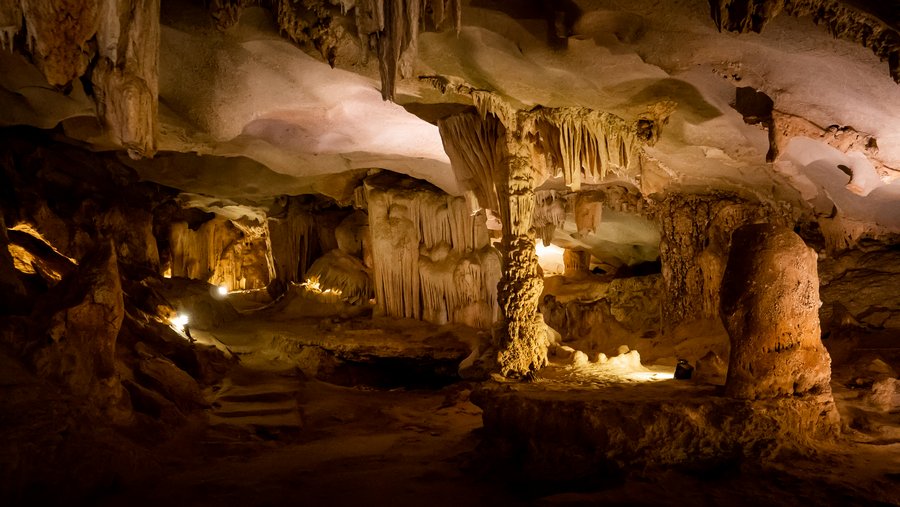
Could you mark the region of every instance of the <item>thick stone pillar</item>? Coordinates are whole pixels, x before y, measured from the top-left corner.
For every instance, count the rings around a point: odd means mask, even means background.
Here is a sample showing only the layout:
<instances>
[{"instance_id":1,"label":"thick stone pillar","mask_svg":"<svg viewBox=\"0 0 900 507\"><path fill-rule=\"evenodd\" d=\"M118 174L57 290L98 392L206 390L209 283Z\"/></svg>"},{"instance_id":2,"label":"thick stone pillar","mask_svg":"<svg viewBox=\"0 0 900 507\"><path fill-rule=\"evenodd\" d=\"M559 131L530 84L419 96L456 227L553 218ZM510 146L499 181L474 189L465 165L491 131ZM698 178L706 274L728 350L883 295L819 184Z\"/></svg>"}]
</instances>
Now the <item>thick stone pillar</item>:
<instances>
[{"instance_id":1,"label":"thick stone pillar","mask_svg":"<svg viewBox=\"0 0 900 507\"><path fill-rule=\"evenodd\" d=\"M740 227L733 234L732 245L721 288L721 316L731 340L731 352L725 392L730 396L743 399L760 399L784 396L830 395L830 356L821 341L818 310L820 305L816 253L804 244L802 239L790 229L770 224L753 224Z\"/></svg>"},{"instance_id":2,"label":"thick stone pillar","mask_svg":"<svg viewBox=\"0 0 900 507\"><path fill-rule=\"evenodd\" d=\"M530 158L525 150L516 141L507 139L505 153L500 167L496 174L496 182L503 233L501 246L503 274L498 286L498 301L501 312L501 321L495 333L498 351L497 360L501 374L505 376L521 376L538 369L547 364L547 343L542 316L537 312L538 301L543 288L543 281L538 272L538 261L535 249L535 235L531 225L535 205L534 190L535 181Z\"/></svg>"}]
</instances>

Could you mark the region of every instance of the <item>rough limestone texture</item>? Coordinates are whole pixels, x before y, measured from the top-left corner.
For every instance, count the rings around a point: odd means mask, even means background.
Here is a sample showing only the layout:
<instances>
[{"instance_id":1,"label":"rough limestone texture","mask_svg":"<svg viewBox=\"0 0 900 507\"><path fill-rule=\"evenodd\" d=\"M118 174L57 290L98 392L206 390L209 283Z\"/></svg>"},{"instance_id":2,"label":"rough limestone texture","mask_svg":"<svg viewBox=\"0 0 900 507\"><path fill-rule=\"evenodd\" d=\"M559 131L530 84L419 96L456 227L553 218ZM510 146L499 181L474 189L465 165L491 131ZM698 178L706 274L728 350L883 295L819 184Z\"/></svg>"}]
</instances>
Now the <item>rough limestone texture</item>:
<instances>
[{"instance_id":1,"label":"rough limestone texture","mask_svg":"<svg viewBox=\"0 0 900 507\"><path fill-rule=\"evenodd\" d=\"M732 193L717 192L706 194L672 194L655 206L655 213L659 220L661 233L660 256L662 275L665 287L662 314L664 320L673 324L704 319L714 319L718 316L720 286L731 243L732 231L745 224L764 221L786 223L785 212L766 203L751 201Z\"/></svg>"},{"instance_id":2,"label":"rough limestone texture","mask_svg":"<svg viewBox=\"0 0 900 507\"><path fill-rule=\"evenodd\" d=\"M526 477L540 479L569 479L573 476L597 476L623 466L695 464L708 460L732 459L738 456L761 458L783 449L802 450L814 442L834 438L840 426L834 403L816 403L797 398L784 398L764 400L740 400L717 395L715 387L687 388L672 384L668 383L649 383L593 389L550 390L538 383L484 383L472 393L471 400L483 410L485 445L489 452L510 452Z\"/></svg>"},{"instance_id":3,"label":"rough limestone texture","mask_svg":"<svg viewBox=\"0 0 900 507\"><path fill-rule=\"evenodd\" d=\"M818 310L820 305L817 271L817 255L790 229L769 224L755 224L741 227L733 234L733 243L721 289L721 317L731 339L730 363L726 383L726 392L729 396L742 399L762 399L783 396L830 395L831 359L821 340Z\"/></svg>"},{"instance_id":4,"label":"rough limestone texture","mask_svg":"<svg viewBox=\"0 0 900 507\"><path fill-rule=\"evenodd\" d=\"M882 18L872 6L866 7L864 2L843 3L837 0L709 0L711 15L719 30L725 29L731 31L745 33L752 31L759 33L767 23L782 11L795 16L811 15L817 24L821 22L830 33L836 37L855 42L871 49L881 60L887 60L890 73L895 82L900 83L900 34L894 25ZM887 9L891 9L891 2L883 2Z\"/></svg>"},{"instance_id":5,"label":"rough limestone texture","mask_svg":"<svg viewBox=\"0 0 900 507\"><path fill-rule=\"evenodd\" d=\"M538 310L538 303L543 287L543 280L538 274L538 261L535 249L534 231L530 227L535 206L534 191L534 173L528 157L522 155L515 142L508 142L509 156L503 160L501 174L497 186L504 234L501 246L503 274L498 287L498 301L502 316L497 335L498 352L497 361L503 376L520 376L538 370L547 364L547 348L549 344L543 319Z\"/></svg>"},{"instance_id":6,"label":"rough limestone texture","mask_svg":"<svg viewBox=\"0 0 900 507\"><path fill-rule=\"evenodd\" d=\"M115 408L126 396L116 373L116 342L125 314L123 292L119 276L118 263L113 244L109 243L85 260L79 272L60 284L55 297L47 297L48 304L57 308L50 313L46 332L48 345L36 351L32 360L40 377L53 379L68 387L76 395L88 396L98 401L99 405L111 410L110 416L124 416L123 412Z\"/></svg>"}]
</instances>

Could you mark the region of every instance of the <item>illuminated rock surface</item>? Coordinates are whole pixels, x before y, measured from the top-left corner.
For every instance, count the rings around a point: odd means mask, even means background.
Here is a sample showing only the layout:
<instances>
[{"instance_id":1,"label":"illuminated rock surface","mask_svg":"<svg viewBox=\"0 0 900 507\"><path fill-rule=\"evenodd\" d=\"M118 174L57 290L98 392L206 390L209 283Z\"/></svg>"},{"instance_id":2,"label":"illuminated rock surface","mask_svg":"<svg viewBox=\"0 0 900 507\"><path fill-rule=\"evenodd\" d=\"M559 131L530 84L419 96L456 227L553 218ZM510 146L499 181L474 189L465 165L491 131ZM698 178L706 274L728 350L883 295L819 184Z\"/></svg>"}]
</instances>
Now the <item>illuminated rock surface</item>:
<instances>
[{"instance_id":1,"label":"illuminated rock surface","mask_svg":"<svg viewBox=\"0 0 900 507\"><path fill-rule=\"evenodd\" d=\"M290 501L326 505L897 505L898 441L900 170L900 8L895 0L629 0L211 0L0 0L0 497L9 505L278 505ZM672 379L677 364L694 366L691 380ZM743 237L748 228L764 228L775 236Z\"/></svg>"},{"instance_id":2,"label":"illuminated rock surface","mask_svg":"<svg viewBox=\"0 0 900 507\"><path fill-rule=\"evenodd\" d=\"M826 395L830 393L831 359L820 338L819 310L820 302L815 252L804 244L801 238L788 229L766 224L743 225L734 232L732 249L722 282L721 303L722 319L731 339L731 350L726 388L727 395L742 399L760 399L789 396Z\"/></svg>"}]
</instances>

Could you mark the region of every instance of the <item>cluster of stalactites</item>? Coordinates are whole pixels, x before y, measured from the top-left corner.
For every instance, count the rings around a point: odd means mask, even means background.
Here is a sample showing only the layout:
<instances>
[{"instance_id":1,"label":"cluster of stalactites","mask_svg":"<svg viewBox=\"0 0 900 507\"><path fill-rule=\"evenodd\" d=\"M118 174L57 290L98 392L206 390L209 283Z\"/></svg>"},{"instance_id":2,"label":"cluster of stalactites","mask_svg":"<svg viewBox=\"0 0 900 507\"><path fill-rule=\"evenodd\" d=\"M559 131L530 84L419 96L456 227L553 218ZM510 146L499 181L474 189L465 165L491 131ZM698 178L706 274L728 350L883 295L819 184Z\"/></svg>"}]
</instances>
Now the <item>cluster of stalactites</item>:
<instances>
[{"instance_id":1,"label":"cluster of stalactites","mask_svg":"<svg viewBox=\"0 0 900 507\"><path fill-rule=\"evenodd\" d=\"M464 199L445 195L424 188L397 189L367 182L366 187L370 227L380 232L372 238L374 284L378 310L385 315L422 319L437 323L456 322L484 328L496 320L498 313L496 290L500 274L500 261L497 252L491 247L483 215L472 215Z\"/></svg>"},{"instance_id":2,"label":"cluster of stalactites","mask_svg":"<svg viewBox=\"0 0 900 507\"><path fill-rule=\"evenodd\" d=\"M429 21L436 30L450 24L460 32L462 0L212 0L208 6L220 29L226 29L237 23L242 8L254 4L266 5L272 11L282 32L297 44L312 44L333 67L335 63L338 46L347 33L341 18L352 13L360 48L360 61L365 64L371 51L378 57L383 99L393 101L398 77L410 77L417 52L418 30Z\"/></svg>"},{"instance_id":3,"label":"cluster of stalactites","mask_svg":"<svg viewBox=\"0 0 900 507\"><path fill-rule=\"evenodd\" d=\"M796 16L811 16L817 24L822 22L831 34L844 39L853 41L871 49L879 58L888 60L890 74L895 81L900 83L900 32L876 15L835 0L709 0L712 17L719 30L727 30L742 33L753 31L759 33L772 18L783 12Z\"/></svg>"},{"instance_id":4,"label":"cluster of stalactites","mask_svg":"<svg viewBox=\"0 0 900 507\"><path fill-rule=\"evenodd\" d=\"M566 220L567 215L571 207L565 194L555 190L541 190L535 192L535 208L532 217L532 226L539 234L544 246L549 246L554 236L556 229L562 227Z\"/></svg>"},{"instance_id":5,"label":"cluster of stalactites","mask_svg":"<svg viewBox=\"0 0 900 507\"><path fill-rule=\"evenodd\" d=\"M555 109L540 109L532 116L532 137L536 151L547 158L547 166L561 171L565 182L572 190L579 190L582 183L599 183L605 180L610 172L625 178L634 172L639 160L641 142L635 129L618 116L610 113L603 113L580 108L559 108Z\"/></svg>"},{"instance_id":6,"label":"cluster of stalactites","mask_svg":"<svg viewBox=\"0 0 900 507\"><path fill-rule=\"evenodd\" d=\"M503 176L499 172L502 156L501 143L506 142L505 135L511 124L517 126L527 148L535 172L546 172L545 177L562 175L567 186L574 191L580 190L582 183L599 184L613 176L617 179L635 182L639 172L642 147L657 142L659 135L659 129L673 109L673 104L664 104L657 112L646 115L631 124L611 113L603 113L580 108L541 108L524 112L511 112L508 107L494 107L486 100L479 100L479 112L462 113L439 120L438 124L444 146L458 181L462 188L472 192L482 207L497 211L498 200L495 182Z\"/></svg>"},{"instance_id":7,"label":"cluster of stalactites","mask_svg":"<svg viewBox=\"0 0 900 507\"><path fill-rule=\"evenodd\" d=\"M67 86L73 81L85 75L92 66L91 81L98 114L111 140L126 149L133 158L151 156L156 152L159 50L159 0L2 0L0 4L0 45L7 50L19 49L29 54L51 86ZM24 47L16 47L19 34L24 33Z\"/></svg>"},{"instance_id":8,"label":"cluster of stalactites","mask_svg":"<svg viewBox=\"0 0 900 507\"><path fill-rule=\"evenodd\" d=\"M439 28L450 19L458 33L461 27L461 0L358 0L355 10L357 30L364 60L370 49L374 49L379 61L379 68L382 84L382 96L384 100L393 100L398 76L407 77L412 76L412 68L417 52L418 30L430 10L431 20L435 27Z\"/></svg>"}]
</instances>

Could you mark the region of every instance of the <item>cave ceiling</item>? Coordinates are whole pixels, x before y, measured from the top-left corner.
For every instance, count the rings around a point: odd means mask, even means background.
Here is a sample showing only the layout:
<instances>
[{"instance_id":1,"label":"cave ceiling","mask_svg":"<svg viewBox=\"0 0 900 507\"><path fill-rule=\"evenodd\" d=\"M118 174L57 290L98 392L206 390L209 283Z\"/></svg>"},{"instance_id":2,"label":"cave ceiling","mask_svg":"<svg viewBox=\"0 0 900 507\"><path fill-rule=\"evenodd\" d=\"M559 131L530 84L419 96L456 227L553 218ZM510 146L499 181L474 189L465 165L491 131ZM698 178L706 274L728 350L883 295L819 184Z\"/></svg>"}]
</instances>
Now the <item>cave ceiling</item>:
<instances>
[{"instance_id":1,"label":"cave ceiling","mask_svg":"<svg viewBox=\"0 0 900 507\"><path fill-rule=\"evenodd\" d=\"M437 120L472 108L523 111L539 108L578 108L615 115L629 125L653 111L662 129L657 142L643 146L640 175L630 181L647 194L683 189L726 189L795 202L826 215L836 208L848 217L900 232L900 3L851 1L605 0L542 1L456 0L409 1L343 0L178 2L129 0L132 10L97 1L0 0L0 38L7 50L0 53L0 124L55 128L59 135L98 150L115 150L146 179L200 195L255 200L281 194L322 193L343 199L369 169L387 169L429 181L452 195L463 193L441 138ZM763 121L736 104L736 89L747 87L772 99ZM52 24L68 8L81 17ZM160 12L158 27L149 19L156 8ZM545 186L562 185L552 176Z\"/></svg>"}]
</instances>

